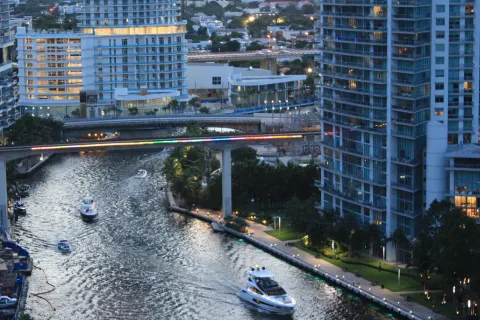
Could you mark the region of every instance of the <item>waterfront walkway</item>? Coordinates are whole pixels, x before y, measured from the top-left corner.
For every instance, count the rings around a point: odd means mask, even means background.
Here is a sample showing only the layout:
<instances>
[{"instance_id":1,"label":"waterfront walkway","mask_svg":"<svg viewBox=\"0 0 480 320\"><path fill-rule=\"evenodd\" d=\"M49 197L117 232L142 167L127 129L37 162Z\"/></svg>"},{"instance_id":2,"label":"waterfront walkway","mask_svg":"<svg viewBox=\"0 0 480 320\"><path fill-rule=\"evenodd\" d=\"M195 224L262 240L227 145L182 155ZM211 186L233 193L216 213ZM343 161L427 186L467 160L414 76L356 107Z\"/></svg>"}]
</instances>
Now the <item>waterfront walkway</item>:
<instances>
[{"instance_id":1,"label":"waterfront walkway","mask_svg":"<svg viewBox=\"0 0 480 320\"><path fill-rule=\"evenodd\" d=\"M265 232L273 229L271 227L250 221L248 221L250 225L249 227L250 237L287 255L299 261L303 265L307 264L313 269L333 276L338 279L337 284L341 281L346 282L349 289L364 296L371 295L378 297L384 301L383 303L388 303L387 307L396 306L410 312L409 319L429 319L442 320L448 318L414 302L408 302L401 294L415 293L418 291L394 292L384 289L379 286L372 286L370 281L360 277L355 276L353 273L346 271L324 260L317 258L310 254L298 248L291 246L286 246L285 244L292 241L281 241ZM220 220L222 212L206 209L196 208L191 211L187 210L192 215L207 221ZM175 201L169 192L167 192L170 204L176 206Z\"/></svg>"}]
</instances>

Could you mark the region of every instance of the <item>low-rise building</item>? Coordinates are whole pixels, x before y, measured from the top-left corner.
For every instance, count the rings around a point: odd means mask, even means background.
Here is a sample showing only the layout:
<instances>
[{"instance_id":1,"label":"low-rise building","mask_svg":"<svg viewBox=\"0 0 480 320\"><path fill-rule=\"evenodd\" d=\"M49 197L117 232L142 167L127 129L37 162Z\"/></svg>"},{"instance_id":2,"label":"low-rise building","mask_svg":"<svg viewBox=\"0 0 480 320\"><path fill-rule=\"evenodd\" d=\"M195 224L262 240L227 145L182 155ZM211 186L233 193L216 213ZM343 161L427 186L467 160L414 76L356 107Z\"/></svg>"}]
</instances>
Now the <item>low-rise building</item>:
<instances>
[{"instance_id":1,"label":"low-rise building","mask_svg":"<svg viewBox=\"0 0 480 320\"><path fill-rule=\"evenodd\" d=\"M250 68L244 68L229 66L228 64L212 63L189 63L188 66L187 71L189 90L189 95L195 95L203 99L210 99L223 97L225 99L229 98L228 92L229 90L229 78L235 74L242 74L256 76L267 76L271 74L269 70Z\"/></svg>"},{"instance_id":2,"label":"low-rise building","mask_svg":"<svg viewBox=\"0 0 480 320\"><path fill-rule=\"evenodd\" d=\"M306 75L288 75L284 76L268 75L253 75L248 72L231 74L228 80L229 86L229 95L230 103L237 108L242 108L259 107L264 106L285 107L292 104L301 99L301 89L303 86L303 81L306 80Z\"/></svg>"},{"instance_id":3,"label":"low-rise building","mask_svg":"<svg viewBox=\"0 0 480 320\"><path fill-rule=\"evenodd\" d=\"M160 108L167 106L171 101L177 97L181 97L178 90L149 90L145 87L138 90L130 90L127 88L115 88L115 95L116 107L123 113L128 114L135 107L138 115L146 115L160 111Z\"/></svg>"}]
</instances>

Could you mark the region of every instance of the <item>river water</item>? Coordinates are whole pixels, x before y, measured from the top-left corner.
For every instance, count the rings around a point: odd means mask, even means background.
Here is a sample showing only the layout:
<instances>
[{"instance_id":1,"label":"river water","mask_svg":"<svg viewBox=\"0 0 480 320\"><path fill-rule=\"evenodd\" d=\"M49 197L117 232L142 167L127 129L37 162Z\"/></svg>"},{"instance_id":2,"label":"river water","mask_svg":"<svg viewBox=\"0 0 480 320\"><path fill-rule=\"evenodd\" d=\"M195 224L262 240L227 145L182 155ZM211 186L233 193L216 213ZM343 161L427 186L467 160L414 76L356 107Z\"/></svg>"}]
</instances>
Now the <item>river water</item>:
<instances>
[{"instance_id":1,"label":"river water","mask_svg":"<svg viewBox=\"0 0 480 320\"><path fill-rule=\"evenodd\" d=\"M160 172L165 154L160 152L150 153L129 152L107 153L99 153L58 155L26 182L32 185L31 196L25 199L29 214L19 219L13 237L33 255L36 265L44 270L35 269L30 279L30 293L36 293L49 290L46 279L55 286L55 290L43 296L55 307L55 311L44 301L30 294L27 301L27 311L36 319L194 319L286 319L281 317L259 312L240 300L236 294L245 281L248 268L256 265L268 267L276 276L276 280L298 301L294 319L386 319L386 313L348 293L335 288L301 270L266 253L251 245L226 235L212 233L211 228L204 222L168 211L164 189L165 181ZM88 194L95 197L99 207L99 221L92 223L84 223L78 214L81 198ZM69 239L73 252L67 255L59 253L55 244L62 239ZM139 169L147 169L148 175L143 179L132 178Z\"/></svg>"}]
</instances>

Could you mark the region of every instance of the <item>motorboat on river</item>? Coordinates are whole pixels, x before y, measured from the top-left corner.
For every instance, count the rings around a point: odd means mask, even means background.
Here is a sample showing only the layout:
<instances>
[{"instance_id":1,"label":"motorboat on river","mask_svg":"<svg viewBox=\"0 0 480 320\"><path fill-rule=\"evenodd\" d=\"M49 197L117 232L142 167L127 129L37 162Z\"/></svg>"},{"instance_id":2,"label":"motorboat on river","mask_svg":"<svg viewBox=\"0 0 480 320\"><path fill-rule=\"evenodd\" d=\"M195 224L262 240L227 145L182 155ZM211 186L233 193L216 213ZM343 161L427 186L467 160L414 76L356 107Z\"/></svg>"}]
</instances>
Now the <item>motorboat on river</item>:
<instances>
[{"instance_id":1,"label":"motorboat on river","mask_svg":"<svg viewBox=\"0 0 480 320\"><path fill-rule=\"evenodd\" d=\"M20 197L20 199L15 201L14 204L14 213L19 214L26 214L26 208L23 201L22 201Z\"/></svg>"},{"instance_id":2,"label":"motorboat on river","mask_svg":"<svg viewBox=\"0 0 480 320\"><path fill-rule=\"evenodd\" d=\"M140 169L135 176L135 178L145 178L147 175L147 171L143 169Z\"/></svg>"},{"instance_id":3,"label":"motorboat on river","mask_svg":"<svg viewBox=\"0 0 480 320\"><path fill-rule=\"evenodd\" d=\"M296 301L286 293L286 292L274 279L274 274L264 268L252 268L248 273L248 279L246 285L239 291L239 297L248 302L256 306L257 308L265 310L271 313L282 315L289 315L294 313L294 309L296 305Z\"/></svg>"},{"instance_id":4,"label":"motorboat on river","mask_svg":"<svg viewBox=\"0 0 480 320\"><path fill-rule=\"evenodd\" d=\"M18 187L17 188L17 192L20 197L27 197L29 196L29 192L30 186L28 185L22 185Z\"/></svg>"},{"instance_id":5,"label":"motorboat on river","mask_svg":"<svg viewBox=\"0 0 480 320\"><path fill-rule=\"evenodd\" d=\"M96 203L93 197L89 196L85 196L87 197L83 198L80 210L81 215L83 219L88 220L95 220L98 216Z\"/></svg>"},{"instance_id":6,"label":"motorboat on river","mask_svg":"<svg viewBox=\"0 0 480 320\"><path fill-rule=\"evenodd\" d=\"M61 240L57 245L58 250L63 253L69 253L71 252L71 248L67 240Z\"/></svg>"}]
</instances>

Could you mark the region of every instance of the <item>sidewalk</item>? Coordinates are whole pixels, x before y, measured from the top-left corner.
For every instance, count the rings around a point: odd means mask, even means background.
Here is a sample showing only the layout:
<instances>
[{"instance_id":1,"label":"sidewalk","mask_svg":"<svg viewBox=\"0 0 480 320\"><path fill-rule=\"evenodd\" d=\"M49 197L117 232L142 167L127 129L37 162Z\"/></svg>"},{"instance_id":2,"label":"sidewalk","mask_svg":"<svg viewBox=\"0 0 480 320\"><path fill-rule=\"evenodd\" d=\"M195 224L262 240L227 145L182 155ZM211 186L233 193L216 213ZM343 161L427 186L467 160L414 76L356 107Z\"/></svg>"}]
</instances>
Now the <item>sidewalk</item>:
<instances>
[{"instance_id":1,"label":"sidewalk","mask_svg":"<svg viewBox=\"0 0 480 320\"><path fill-rule=\"evenodd\" d=\"M369 280L356 276L352 273L344 271L340 268L324 260L316 258L310 254L292 246L286 246L285 243L290 241L281 241L265 233L273 228L261 224L248 221L250 234L242 236L261 243L266 247L270 247L273 254L280 253L280 256L288 256L291 262L309 269L339 285L343 285L347 289L365 297L386 308L401 314L410 319L429 319L442 320L448 318L416 303L408 302L399 294L412 293L417 291L397 292L393 292L378 286L372 286ZM218 220L222 213L221 211L215 211L206 209L196 208L195 211L190 211L189 215L198 216L203 220ZM239 232L228 232L236 235Z\"/></svg>"}]
</instances>

